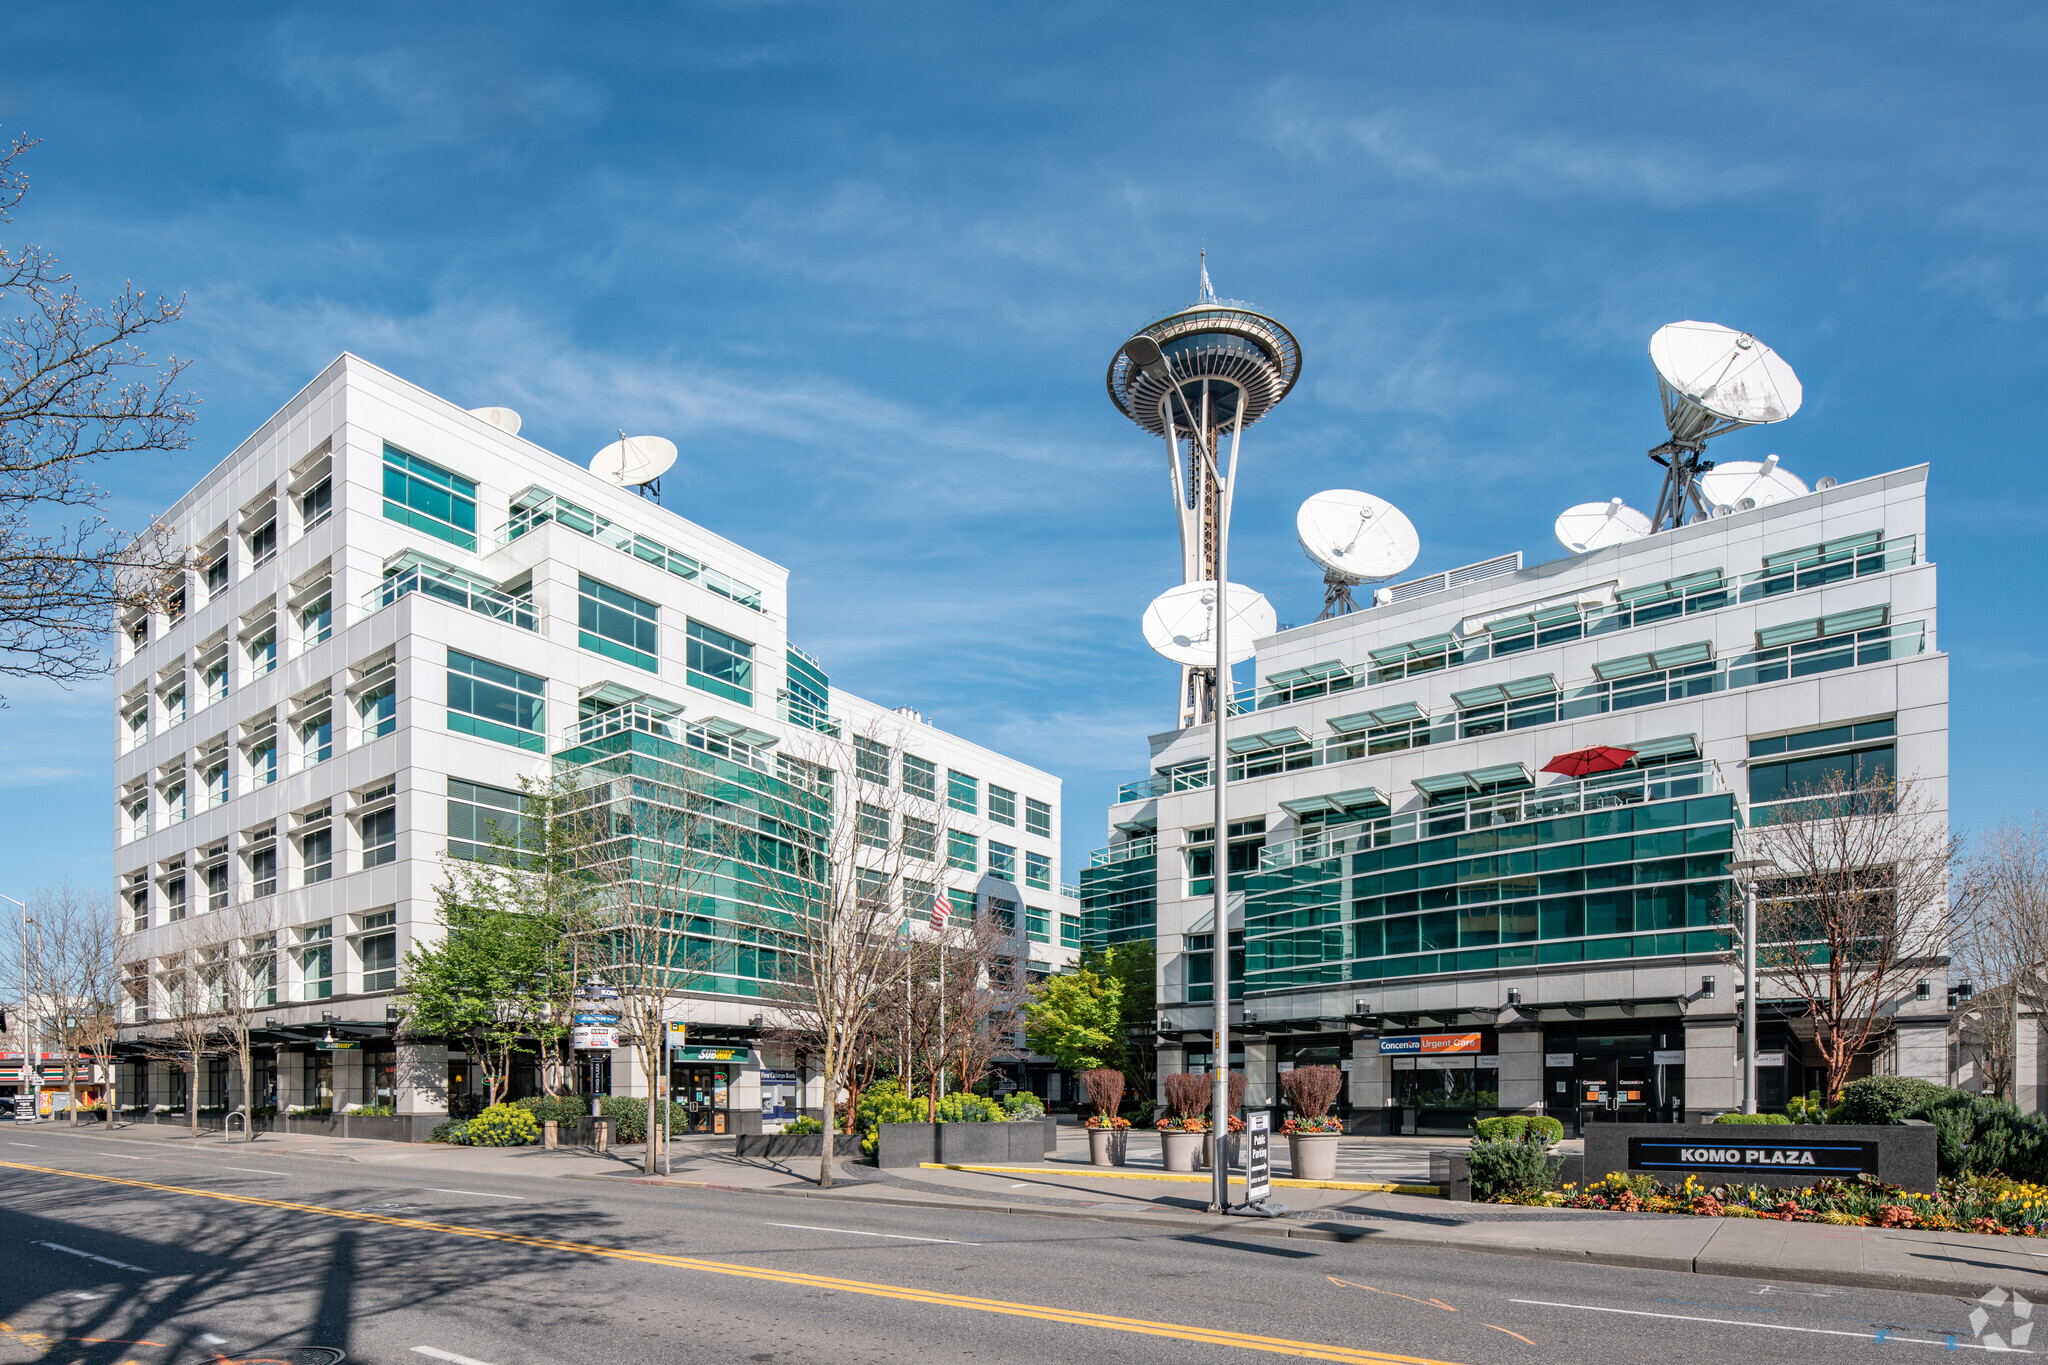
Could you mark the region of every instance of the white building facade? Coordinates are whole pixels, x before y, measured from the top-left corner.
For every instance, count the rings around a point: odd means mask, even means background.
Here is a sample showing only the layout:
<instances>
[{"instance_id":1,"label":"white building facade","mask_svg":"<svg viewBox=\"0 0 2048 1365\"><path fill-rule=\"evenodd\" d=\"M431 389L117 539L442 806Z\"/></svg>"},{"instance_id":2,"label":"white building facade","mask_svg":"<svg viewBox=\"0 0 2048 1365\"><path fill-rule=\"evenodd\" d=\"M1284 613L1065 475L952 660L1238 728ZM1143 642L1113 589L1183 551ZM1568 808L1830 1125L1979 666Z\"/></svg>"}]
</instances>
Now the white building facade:
<instances>
[{"instance_id":1,"label":"white building facade","mask_svg":"<svg viewBox=\"0 0 2048 1365\"><path fill-rule=\"evenodd\" d=\"M922 721L831 688L825 669L787 638L789 574L779 565L358 358L344 354L169 510L163 520L190 554L182 602L124 623L118 658L116 864L127 926L125 1019L139 1035L162 1008L161 967L192 945L201 917L233 909L261 930L242 946L274 957L263 1031L268 1097L281 1106L393 1105L399 1113L432 1117L478 1083L465 1058L398 1030L393 995L408 947L437 937L445 859L471 857L518 811L520 782L611 745L673 745L772 780L781 751L864 735L897 741L885 773L910 798L946 802L951 846L932 879L1014 924L1021 966L1056 972L1079 946L1078 904L1059 876L1059 780ZM822 1102L817 1085L759 1040L773 1016L764 980L736 967L675 1002L692 1046L676 1060L677 1090L722 1131L759 1130L766 1067L770 1124L795 1085L806 1109ZM647 1093L627 1051L582 1058L585 1082L617 1094ZM136 1063L122 1086L162 1103L170 1072ZM228 1103L226 1068L209 1067L198 1103Z\"/></svg>"},{"instance_id":2,"label":"white building facade","mask_svg":"<svg viewBox=\"0 0 2048 1365\"><path fill-rule=\"evenodd\" d=\"M1337 1064L1349 1073L1345 1113L1354 1131L1459 1129L1492 1111L1657 1119L1739 1106L1738 997L1723 928L1739 820L1770 820L1773 806L1833 772L1871 783L1887 772L1909 780L1947 818L1947 658L1937 650L1935 569L1926 552L1924 465L1649 536L1617 547L1524 568L1517 554L1393 587L1375 606L1258 641L1257 682L1228 720L1231 781L1228 877L1244 908L1230 926L1234 1068L1246 1071L1252 1102L1277 1099L1277 1076L1296 1064ZM1088 941L1157 940L1162 1073L1208 1067L1217 939L1210 901L1215 846L1206 725L1153 737L1150 775L1125 785L1110 813L1111 841L1081 874ZM1926 990L1900 1001L1873 1068L1946 1080L1946 964L1932 962ZM1760 995L1760 1098L1767 1109L1818 1084L1810 1026L1766 984ZM1557 757L1598 744L1632 751L1625 767L1577 779L1543 771Z\"/></svg>"}]
</instances>

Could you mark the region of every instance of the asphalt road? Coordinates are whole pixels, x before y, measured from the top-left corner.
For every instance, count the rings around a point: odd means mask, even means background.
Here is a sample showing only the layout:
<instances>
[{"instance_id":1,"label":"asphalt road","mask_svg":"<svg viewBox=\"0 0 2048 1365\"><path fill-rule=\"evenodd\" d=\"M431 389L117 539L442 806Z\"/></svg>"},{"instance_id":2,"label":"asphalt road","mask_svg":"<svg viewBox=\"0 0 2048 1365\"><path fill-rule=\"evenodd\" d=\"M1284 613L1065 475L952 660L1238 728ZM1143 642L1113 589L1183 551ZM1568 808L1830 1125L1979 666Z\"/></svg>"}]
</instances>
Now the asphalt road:
<instances>
[{"instance_id":1,"label":"asphalt road","mask_svg":"<svg viewBox=\"0 0 2048 1365\"><path fill-rule=\"evenodd\" d=\"M1982 1334L2028 1326L2008 1300L1973 1330L1971 1301L1493 1256L1140 1228L1066 1218L955 1213L558 1179L467 1176L435 1188L436 1174L267 1154L262 1145L167 1151L161 1142L73 1135L58 1125L4 1125L0 1142L0 1362L321 1362L338 1358L384 1365L539 1365L544 1362L1048 1361L1097 1354L1120 1361L1241 1362L1289 1357L1345 1361L1748 1362L1794 1354L1803 1361L1861 1360L1986 1347Z\"/></svg>"}]
</instances>

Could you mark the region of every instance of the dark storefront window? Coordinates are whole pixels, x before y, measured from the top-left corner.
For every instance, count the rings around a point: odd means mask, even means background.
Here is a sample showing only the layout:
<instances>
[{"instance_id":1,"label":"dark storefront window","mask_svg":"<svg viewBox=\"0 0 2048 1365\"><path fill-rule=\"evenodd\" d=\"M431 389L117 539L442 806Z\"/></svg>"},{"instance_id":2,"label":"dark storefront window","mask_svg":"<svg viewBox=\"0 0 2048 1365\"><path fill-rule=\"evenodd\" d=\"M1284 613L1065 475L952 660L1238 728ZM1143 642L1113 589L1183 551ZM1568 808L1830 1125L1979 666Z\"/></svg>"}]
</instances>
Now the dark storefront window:
<instances>
[{"instance_id":1,"label":"dark storefront window","mask_svg":"<svg viewBox=\"0 0 2048 1365\"><path fill-rule=\"evenodd\" d=\"M1544 1028L1544 1087L1546 1111L1569 1125L1581 1105L1590 1106L1595 1121L1644 1122L1674 1121L1684 1116L1684 1034L1681 1026L1650 1021L1613 1020L1589 1025Z\"/></svg>"},{"instance_id":2,"label":"dark storefront window","mask_svg":"<svg viewBox=\"0 0 2048 1365\"><path fill-rule=\"evenodd\" d=\"M396 1051L365 1051L363 1058L361 1103L366 1105L387 1106L395 1105L396 1097L395 1075L396 1069Z\"/></svg>"}]
</instances>

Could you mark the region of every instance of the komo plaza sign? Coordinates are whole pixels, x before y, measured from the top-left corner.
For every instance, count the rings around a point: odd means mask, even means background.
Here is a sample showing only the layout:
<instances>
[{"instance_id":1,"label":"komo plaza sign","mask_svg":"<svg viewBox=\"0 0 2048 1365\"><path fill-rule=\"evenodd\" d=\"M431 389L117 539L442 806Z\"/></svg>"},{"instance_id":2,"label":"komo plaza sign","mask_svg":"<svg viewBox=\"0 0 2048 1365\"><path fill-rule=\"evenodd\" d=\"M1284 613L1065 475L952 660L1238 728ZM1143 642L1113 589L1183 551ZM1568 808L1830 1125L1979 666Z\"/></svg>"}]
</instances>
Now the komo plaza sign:
<instances>
[{"instance_id":1,"label":"komo plaza sign","mask_svg":"<svg viewBox=\"0 0 2048 1365\"><path fill-rule=\"evenodd\" d=\"M1618 1171L1651 1174L1670 1184L1693 1174L1709 1184L1732 1183L1797 1187L1828 1178L1852 1179L1865 1174L1906 1189L1933 1192L1937 1172L1936 1129L1922 1122L1897 1125L1739 1125L1596 1122L1585 1129L1584 1180L1591 1182Z\"/></svg>"}]
</instances>

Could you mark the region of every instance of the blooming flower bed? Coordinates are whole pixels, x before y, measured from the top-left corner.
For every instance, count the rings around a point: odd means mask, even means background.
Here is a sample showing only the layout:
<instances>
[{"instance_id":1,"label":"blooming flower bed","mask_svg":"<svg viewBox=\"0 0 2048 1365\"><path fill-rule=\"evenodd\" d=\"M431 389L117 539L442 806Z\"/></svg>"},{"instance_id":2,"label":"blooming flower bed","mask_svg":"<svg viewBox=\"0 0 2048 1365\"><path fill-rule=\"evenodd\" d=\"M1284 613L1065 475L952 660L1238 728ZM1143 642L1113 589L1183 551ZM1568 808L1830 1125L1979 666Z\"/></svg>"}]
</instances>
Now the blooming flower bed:
<instances>
[{"instance_id":1,"label":"blooming flower bed","mask_svg":"<svg viewBox=\"0 0 2048 1365\"><path fill-rule=\"evenodd\" d=\"M1946 1230L2030 1237L2048 1235L2048 1187L1995 1176L1941 1177L1933 1195L1906 1191L1863 1175L1854 1180L1824 1179L1807 1188L1702 1183L1696 1175L1673 1187L1650 1176L1616 1172L1586 1186L1505 1196L1494 1202L1626 1212L1650 1212L1893 1228Z\"/></svg>"}]
</instances>

